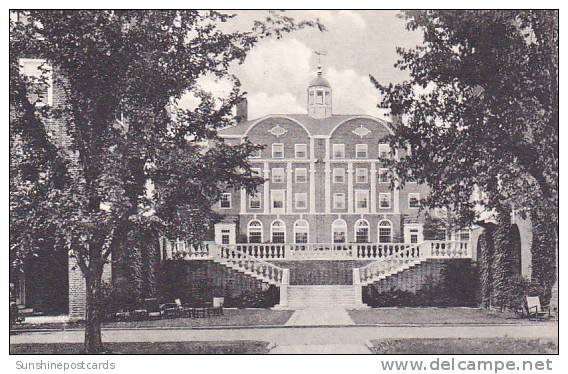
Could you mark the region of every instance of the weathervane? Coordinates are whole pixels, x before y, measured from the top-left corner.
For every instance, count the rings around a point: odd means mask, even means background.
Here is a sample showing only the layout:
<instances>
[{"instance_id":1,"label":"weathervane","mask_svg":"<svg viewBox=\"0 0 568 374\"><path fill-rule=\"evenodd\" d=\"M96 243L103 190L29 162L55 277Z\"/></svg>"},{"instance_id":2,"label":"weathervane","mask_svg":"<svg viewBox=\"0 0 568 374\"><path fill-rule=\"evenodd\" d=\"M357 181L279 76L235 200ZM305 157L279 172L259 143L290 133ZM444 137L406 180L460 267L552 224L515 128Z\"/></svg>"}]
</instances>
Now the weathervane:
<instances>
[{"instance_id":1,"label":"weathervane","mask_svg":"<svg viewBox=\"0 0 568 374\"><path fill-rule=\"evenodd\" d=\"M318 67L318 69L321 73L321 56L326 56L327 54L326 50L317 50L313 52L317 55Z\"/></svg>"}]
</instances>

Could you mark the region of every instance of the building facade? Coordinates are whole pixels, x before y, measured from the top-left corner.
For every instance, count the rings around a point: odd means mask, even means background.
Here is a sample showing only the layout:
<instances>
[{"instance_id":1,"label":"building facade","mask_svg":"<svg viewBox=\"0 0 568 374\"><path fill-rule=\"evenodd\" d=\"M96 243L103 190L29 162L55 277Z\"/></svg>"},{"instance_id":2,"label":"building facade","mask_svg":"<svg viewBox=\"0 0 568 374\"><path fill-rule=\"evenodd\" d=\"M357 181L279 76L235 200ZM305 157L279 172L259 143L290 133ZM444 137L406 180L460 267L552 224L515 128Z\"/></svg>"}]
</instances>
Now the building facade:
<instances>
[{"instance_id":1,"label":"building facade","mask_svg":"<svg viewBox=\"0 0 568 374\"><path fill-rule=\"evenodd\" d=\"M221 130L220 135L227 143L236 144L247 140L266 147L250 158L254 172L266 180L254 194L249 194L244 190L226 191L215 208L226 217L216 225L215 240L218 244L253 243L414 243L423 241L420 201L428 192L427 187L416 183L407 183L403 190L391 187L389 170L380 158L403 157L406 151L391 150L385 139L392 132L391 123L369 115L333 115L333 89L320 70L307 89L307 114L274 114L247 121L246 105L240 107L237 114L240 121L236 126Z\"/></svg>"}]
</instances>

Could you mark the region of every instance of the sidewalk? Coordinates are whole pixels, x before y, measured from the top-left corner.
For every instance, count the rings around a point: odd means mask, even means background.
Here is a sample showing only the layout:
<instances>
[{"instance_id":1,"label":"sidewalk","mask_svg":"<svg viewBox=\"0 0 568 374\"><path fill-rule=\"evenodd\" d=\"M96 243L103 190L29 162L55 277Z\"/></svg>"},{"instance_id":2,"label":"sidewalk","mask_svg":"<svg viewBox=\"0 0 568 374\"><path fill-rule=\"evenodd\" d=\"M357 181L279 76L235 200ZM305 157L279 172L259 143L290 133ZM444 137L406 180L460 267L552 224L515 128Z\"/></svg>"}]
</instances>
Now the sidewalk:
<instances>
[{"instance_id":1,"label":"sidewalk","mask_svg":"<svg viewBox=\"0 0 568 374\"><path fill-rule=\"evenodd\" d=\"M329 345L356 345L363 346L368 340L390 338L458 338L466 336L472 338L508 337L513 338L539 338L558 339L558 325L554 323L542 323L532 325L450 326L412 327L341 326L335 327L282 327L255 329L209 329L205 330L177 329L137 329L133 330L109 329L103 330L103 340L109 342L168 341L166 342L185 341L216 341L239 340L257 340L273 342L278 347L312 345L316 346ZM10 336L10 344L25 343L79 343L83 341L84 333L81 329L71 331L41 332L23 332Z\"/></svg>"},{"instance_id":2,"label":"sidewalk","mask_svg":"<svg viewBox=\"0 0 568 374\"><path fill-rule=\"evenodd\" d=\"M342 326L353 325L355 324L345 309L319 309L315 308L311 309L297 310L285 324L287 326Z\"/></svg>"}]
</instances>

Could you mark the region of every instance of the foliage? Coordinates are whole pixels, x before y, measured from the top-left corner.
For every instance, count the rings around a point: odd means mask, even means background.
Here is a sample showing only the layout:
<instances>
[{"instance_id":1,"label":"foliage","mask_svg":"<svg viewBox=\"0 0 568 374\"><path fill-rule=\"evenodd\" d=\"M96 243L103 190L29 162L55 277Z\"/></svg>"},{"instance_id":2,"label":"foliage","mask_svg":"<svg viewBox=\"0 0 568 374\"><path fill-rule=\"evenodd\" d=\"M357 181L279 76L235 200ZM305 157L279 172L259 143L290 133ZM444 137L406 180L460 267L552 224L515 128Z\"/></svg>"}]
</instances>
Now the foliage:
<instances>
[{"instance_id":1,"label":"foliage","mask_svg":"<svg viewBox=\"0 0 568 374\"><path fill-rule=\"evenodd\" d=\"M10 182L11 226L15 233L11 247L15 258L21 258L30 235L49 231L64 238L67 251L71 250L86 280L86 308L85 351L95 353L102 351L100 328L101 274L110 254L122 245L131 231L150 230L163 235L199 241L217 218L210 208L225 188L243 188L252 191L263 179L252 175L247 158L258 147L247 142L234 146L223 143L216 135L216 129L233 124L232 108L242 96L237 79L228 73L229 64L242 62L252 47L261 39L272 36L279 37L290 31L307 26L323 26L311 21L297 22L280 12L271 12L265 20L255 21L252 30L225 32L223 26L233 17L216 11L175 10L147 10L59 11L31 11L12 13L10 21L10 88L11 128L15 135L10 138L11 156L20 158L13 164L16 172ZM30 81L20 74L19 60L28 56L44 59L53 71L53 88L62 91L65 99L53 106L36 107L29 101ZM233 89L227 98L217 99L199 88L197 79L209 75L233 82ZM179 106L180 99L189 92L200 100L196 108L184 109ZM63 130L67 144L49 136L46 130L48 122ZM44 66L41 81L48 82L48 69ZM204 148L207 142L215 147Z\"/></svg>"},{"instance_id":2,"label":"foliage","mask_svg":"<svg viewBox=\"0 0 568 374\"><path fill-rule=\"evenodd\" d=\"M412 178L430 187L430 193L423 204L430 207L451 207L465 224L479 218L479 205L490 211L506 202L523 207L534 207L537 201L545 202L538 208L544 210L553 227L558 221L558 148L559 142L558 103L558 12L554 10L432 10L428 11L406 11L403 16L409 30L423 32L423 44L413 49L398 49L400 59L395 66L409 72L410 80L397 84L384 84L372 79L383 95L381 106L390 110L397 123L390 138L391 146L401 149L410 148L412 152L393 164L403 186L408 178L408 170L412 170Z\"/></svg>"},{"instance_id":3,"label":"foliage","mask_svg":"<svg viewBox=\"0 0 568 374\"><path fill-rule=\"evenodd\" d=\"M481 251L481 256L480 260L481 264L480 269L481 299L481 303L483 307L488 308L491 306L493 293L493 274L492 267L494 251L494 244L493 237L494 225L487 225L479 237L478 241Z\"/></svg>"},{"instance_id":4,"label":"foliage","mask_svg":"<svg viewBox=\"0 0 568 374\"><path fill-rule=\"evenodd\" d=\"M424 240L445 240L446 238L447 222L440 218L434 217L427 213L424 220L423 229Z\"/></svg>"},{"instance_id":5,"label":"foliage","mask_svg":"<svg viewBox=\"0 0 568 374\"><path fill-rule=\"evenodd\" d=\"M532 260L531 267L532 271L531 278L534 283L541 289L540 295L542 304L548 305L552 296L552 289L557 279L557 258L555 230L550 226L545 218L540 215L537 211L533 211L531 215L531 222L533 226L533 233L531 250Z\"/></svg>"},{"instance_id":6,"label":"foliage","mask_svg":"<svg viewBox=\"0 0 568 374\"><path fill-rule=\"evenodd\" d=\"M276 305L279 301L279 289L274 286L268 286L257 280L253 281L253 285L244 285L236 278L246 278L246 276L223 268L216 264L209 262L191 263L181 260L163 262L157 272L157 296L160 302L171 302L177 298L190 305L203 305L211 302L213 297L224 297L224 305L228 307L249 308L249 307L266 308Z\"/></svg>"},{"instance_id":7,"label":"foliage","mask_svg":"<svg viewBox=\"0 0 568 374\"><path fill-rule=\"evenodd\" d=\"M511 212L510 209L502 208L497 217L497 224L493 233L493 255L491 264L492 270L492 278L493 282L492 286L493 300L494 306L511 308L515 305L508 305L509 298L507 296L511 294L512 280L515 274L515 258L511 232L510 216Z\"/></svg>"}]
</instances>

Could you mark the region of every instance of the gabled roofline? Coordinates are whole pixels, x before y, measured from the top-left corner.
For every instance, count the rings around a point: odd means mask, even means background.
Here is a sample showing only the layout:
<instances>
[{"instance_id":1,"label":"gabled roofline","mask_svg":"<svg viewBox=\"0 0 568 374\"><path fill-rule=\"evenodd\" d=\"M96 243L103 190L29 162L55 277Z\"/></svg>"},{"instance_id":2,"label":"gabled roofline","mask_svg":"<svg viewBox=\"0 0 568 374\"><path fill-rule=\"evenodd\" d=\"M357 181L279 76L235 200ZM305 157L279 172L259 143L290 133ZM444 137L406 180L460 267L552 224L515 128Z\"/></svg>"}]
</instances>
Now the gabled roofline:
<instances>
[{"instance_id":1,"label":"gabled roofline","mask_svg":"<svg viewBox=\"0 0 568 374\"><path fill-rule=\"evenodd\" d=\"M297 120L286 115L272 114L271 114L260 118L254 121L247 129L242 136L244 137L247 136L250 131L259 123L269 118L284 118L289 120L297 124L303 128L307 133L309 137L312 137L312 135L308 129L302 123Z\"/></svg>"},{"instance_id":2,"label":"gabled roofline","mask_svg":"<svg viewBox=\"0 0 568 374\"><path fill-rule=\"evenodd\" d=\"M368 115L355 115L353 116L348 118L338 123L331 131L328 136L332 137L335 131L342 125L350 120L359 118L368 119L372 120L380 124L385 126L391 135L395 134L394 133L388 122L387 122L376 117L375 117Z\"/></svg>"}]
</instances>

